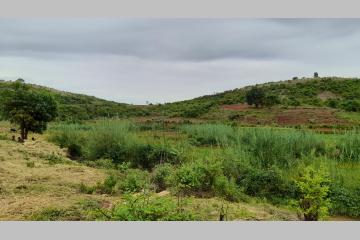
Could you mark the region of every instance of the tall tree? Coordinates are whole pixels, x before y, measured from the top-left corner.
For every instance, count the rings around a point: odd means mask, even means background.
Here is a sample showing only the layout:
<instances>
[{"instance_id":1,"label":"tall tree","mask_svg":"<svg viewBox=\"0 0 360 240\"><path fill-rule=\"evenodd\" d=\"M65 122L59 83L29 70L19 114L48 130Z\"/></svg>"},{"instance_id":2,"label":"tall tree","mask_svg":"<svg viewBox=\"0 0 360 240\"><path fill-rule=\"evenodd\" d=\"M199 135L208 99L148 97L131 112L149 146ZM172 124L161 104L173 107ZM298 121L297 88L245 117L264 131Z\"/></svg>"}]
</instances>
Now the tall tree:
<instances>
[{"instance_id":1,"label":"tall tree","mask_svg":"<svg viewBox=\"0 0 360 240\"><path fill-rule=\"evenodd\" d=\"M255 105L256 108L260 107L259 106L264 104L265 98L265 93L263 89L255 87L252 87L246 94L246 100L249 105Z\"/></svg>"},{"instance_id":2,"label":"tall tree","mask_svg":"<svg viewBox=\"0 0 360 240\"><path fill-rule=\"evenodd\" d=\"M21 134L21 140L27 139L28 133L29 131L38 133L42 133L47 128L47 123L55 119L57 115L57 103L51 95L34 91L27 85L21 81L16 81L1 93L0 110L4 118L14 124L18 124Z\"/></svg>"}]
</instances>

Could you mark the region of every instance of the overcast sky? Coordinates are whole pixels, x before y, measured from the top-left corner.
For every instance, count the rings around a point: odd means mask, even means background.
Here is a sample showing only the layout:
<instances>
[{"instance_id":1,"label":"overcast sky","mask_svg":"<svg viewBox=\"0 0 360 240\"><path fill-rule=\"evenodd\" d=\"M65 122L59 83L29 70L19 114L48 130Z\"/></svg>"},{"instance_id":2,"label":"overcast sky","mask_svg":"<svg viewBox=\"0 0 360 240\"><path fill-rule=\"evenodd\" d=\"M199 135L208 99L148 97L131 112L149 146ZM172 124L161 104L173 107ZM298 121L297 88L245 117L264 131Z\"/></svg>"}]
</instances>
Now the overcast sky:
<instances>
[{"instance_id":1,"label":"overcast sky","mask_svg":"<svg viewBox=\"0 0 360 240\"><path fill-rule=\"evenodd\" d=\"M267 19L202 20L198 19L81 19L51 20L45 19L29 20L0 19L0 79L11 80L22 78L27 82L48 86L62 90L86 94L126 103L143 104L147 101L154 103L190 99L198 96L264 82L290 79L294 76L310 76L316 71L322 76L349 76L360 77L360 20L356 19L341 20Z\"/></svg>"}]
</instances>

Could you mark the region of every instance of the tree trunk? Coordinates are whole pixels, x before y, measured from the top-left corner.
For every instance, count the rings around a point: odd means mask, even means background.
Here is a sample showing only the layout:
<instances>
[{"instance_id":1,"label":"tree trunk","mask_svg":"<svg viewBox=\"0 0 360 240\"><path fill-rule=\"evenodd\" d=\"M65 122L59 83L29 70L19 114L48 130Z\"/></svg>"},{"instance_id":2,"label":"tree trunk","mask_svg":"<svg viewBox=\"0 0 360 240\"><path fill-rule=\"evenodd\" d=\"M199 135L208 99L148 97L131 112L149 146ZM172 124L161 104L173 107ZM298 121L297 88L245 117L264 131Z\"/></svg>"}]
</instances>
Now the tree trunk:
<instances>
[{"instance_id":1,"label":"tree trunk","mask_svg":"<svg viewBox=\"0 0 360 240\"><path fill-rule=\"evenodd\" d=\"M21 140L25 140L25 129L22 125L20 128L22 129L20 129L21 131Z\"/></svg>"},{"instance_id":2,"label":"tree trunk","mask_svg":"<svg viewBox=\"0 0 360 240\"><path fill-rule=\"evenodd\" d=\"M26 127L24 130L24 139L28 139L28 130Z\"/></svg>"}]
</instances>

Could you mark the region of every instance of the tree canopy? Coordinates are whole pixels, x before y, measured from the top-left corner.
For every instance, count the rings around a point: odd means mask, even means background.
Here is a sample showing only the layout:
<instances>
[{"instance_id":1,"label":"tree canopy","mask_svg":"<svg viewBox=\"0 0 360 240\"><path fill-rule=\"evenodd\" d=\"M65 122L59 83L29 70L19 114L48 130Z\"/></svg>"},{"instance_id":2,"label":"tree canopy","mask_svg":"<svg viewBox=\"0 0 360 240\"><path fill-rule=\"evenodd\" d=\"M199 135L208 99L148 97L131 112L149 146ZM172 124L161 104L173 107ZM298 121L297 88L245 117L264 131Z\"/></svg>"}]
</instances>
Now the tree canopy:
<instances>
[{"instance_id":1,"label":"tree canopy","mask_svg":"<svg viewBox=\"0 0 360 240\"><path fill-rule=\"evenodd\" d=\"M55 119L57 115L57 104L53 97L49 94L34 91L21 81L16 81L1 93L0 109L2 117L14 124L18 125L21 132L21 140L27 139L28 131L39 133L42 133L47 128L47 123Z\"/></svg>"},{"instance_id":2,"label":"tree canopy","mask_svg":"<svg viewBox=\"0 0 360 240\"><path fill-rule=\"evenodd\" d=\"M256 108L264 104L265 100L265 93L263 89L255 87L252 87L246 94L246 100L249 105L255 105Z\"/></svg>"}]
</instances>

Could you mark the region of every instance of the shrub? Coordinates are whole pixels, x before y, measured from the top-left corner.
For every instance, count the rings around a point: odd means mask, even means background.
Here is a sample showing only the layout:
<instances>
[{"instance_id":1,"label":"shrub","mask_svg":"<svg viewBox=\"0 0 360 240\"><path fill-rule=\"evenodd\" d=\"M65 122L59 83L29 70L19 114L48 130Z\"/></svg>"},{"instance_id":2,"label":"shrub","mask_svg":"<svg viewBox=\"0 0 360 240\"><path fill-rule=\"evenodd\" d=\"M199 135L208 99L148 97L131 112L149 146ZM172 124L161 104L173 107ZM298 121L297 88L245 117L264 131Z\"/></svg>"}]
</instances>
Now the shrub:
<instances>
[{"instance_id":1,"label":"shrub","mask_svg":"<svg viewBox=\"0 0 360 240\"><path fill-rule=\"evenodd\" d=\"M212 188L214 184L216 176L221 174L221 167L219 163L200 161L195 162L187 163L183 165L178 169L176 171L172 179L172 185L177 187L181 191L186 194L191 194L189 193L197 194L201 194L204 192L209 192Z\"/></svg>"},{"instance_id":2,"label":"shrub","mask_svg":"<svg viewBox=\"0 0 360 240\"><path fill-rule=\"evenodd\" d=\"M126 171L126 173L125 177L120 180L117 187L122 192L126 193L139 192L142 190L150 188L149 187L149 175L147 172L139 170L140 169L130 169Z\"/></svg>"},{"instance_id":3,"label":"shrub","mask_svg":"<svg viewBox=\"0 0 360 240\"><path fill-rule=\"evenodd\" d=\"M165 163L170 163L175 164L179 163L181 159L179 151L172 147L168 145L157 145L143 144L139 144L134 147L135 149L133 150L134 154L132 161L134 166L139 167L146 169L152 169L155 165Z\"/></svg>"},{"instance_id":4,"label":"shrub","mask_svg":"<svg viewBox=\"0 0 360 240\"><path fill-rule=\"evenodd\" d=\"M137 196L127 195L123 198L125 198L125 202L117 205L114 209L111 214L111 220L130 221L186 221L195 219L193 215L189 212L179 208L176 204L171 198L161 197L154 197L143 195Z\"/></svg>"},{"instance_id":5,"label":"shrub","mask_svg":"<svg viewBox=\"0 0 360 240\"><path fill-rule=\"evenodd\" d=\"M222 175L215 177L214 188L215 194L219 196L224 198L229 201L249 201L248 197L244 194L238 186L233 178L228 179L228 178L223 175Z\"/></svg>"},{"instance_id":6,"label":"shrub","mask_svg":"<svg viewBox=\"0 0 360 240\"><path fill-rule=\"evenodd\" d=\"M324 219L328 215L328 211L330 206L330 200L328 197L330 179L329 181L328 175L325 171L325 169L321 167L316 171L312 166L308 166L300 176L295 182L298 188L299 192L298 207L299 211L303 214L305 220L315 221Z\"/></svg>"},{"instance_id":7,"label":"shrub","mask_svg":"<svg viewBox=\"0 0 360 240\"><path fill-rule=\"evenodd\" d=\"M334 183L330 185L329 197L331 202L331 204L330 213L334 215L341 215L355 217L360 217L360 188L355 189L351 189L345 188L342 184L336 183Z\"/></svg>"},{"instance_id":8,"label":"shrub","mask_svg":"<svg viewBox=\"0 0 360 240\"><path fill-rule=\"evenodd\" d=\"M156 166L155 167L152 173L152 175L151 180L155 187L156 192L159 192L165 190L169 185L169 179L172 174L173 174L174 170L174 169L171 164L166 163L164 164L160 164Z\"/></svg>"},{"instance_id":9,"label":"shrub","mask_svg":"<svg viewBox=\"0 0 360 240\"><path fill-rule=\"evenodd\" d=\"M77 159L83 156L83 146L85 145L86 141L86 137L84 134L84 128L86 129L87 128L83 126L78 124L59 124L51 128L49 139L49 140L56 143L57 144L62 148L67 148L68 150L68 156L73 159Z\"/></svg>"},{"instance_id":10,"label":"shrub","mask_svg":"<svg viewBox=\"0 0 360 240\"><path fill-rule=\"evenodd\" d=\"M91 194L96 190L95 187L88 186L83 183L81 183L79 187L79 191L80 193Z\"/></svg>"},{"instance_id":11,"label":"shrub","mask_svg":"<svg viewBox=\"0 0 360 240\"><path fill-rule=\"evenodd\" d=\"M342 104L342 108L346 111L356 112L360 112L360 101L358 100L345 100Z\"/></svg>"},{"instance_id":12,"label":"shrub","mask_svg":"<svg viewBox=\"0 0 360 240\"><path fill-rule=\"evenodd\" d=\"M276 168L263 169L248 167L243 169L238 177L237 176L236 182L243 190L247 194L252 196L261 197L265 197L268 199L276 202L293 197L295 193L295 186L284 178L281 175L280 171Z\"/></svg>"},{"instance_id":13,"label":"shrub","mask_svg":"<svg viewBox=\"0 0 360 240\"><path fill-rule=\"evenodd\" d=\"M97 192L104 194L114 194L115 192L115 187L118 181L117 177L113 176L115 175L110 175L105 179L103 183L98 183L96 187Z\"/></svg>"}]
</instances>

